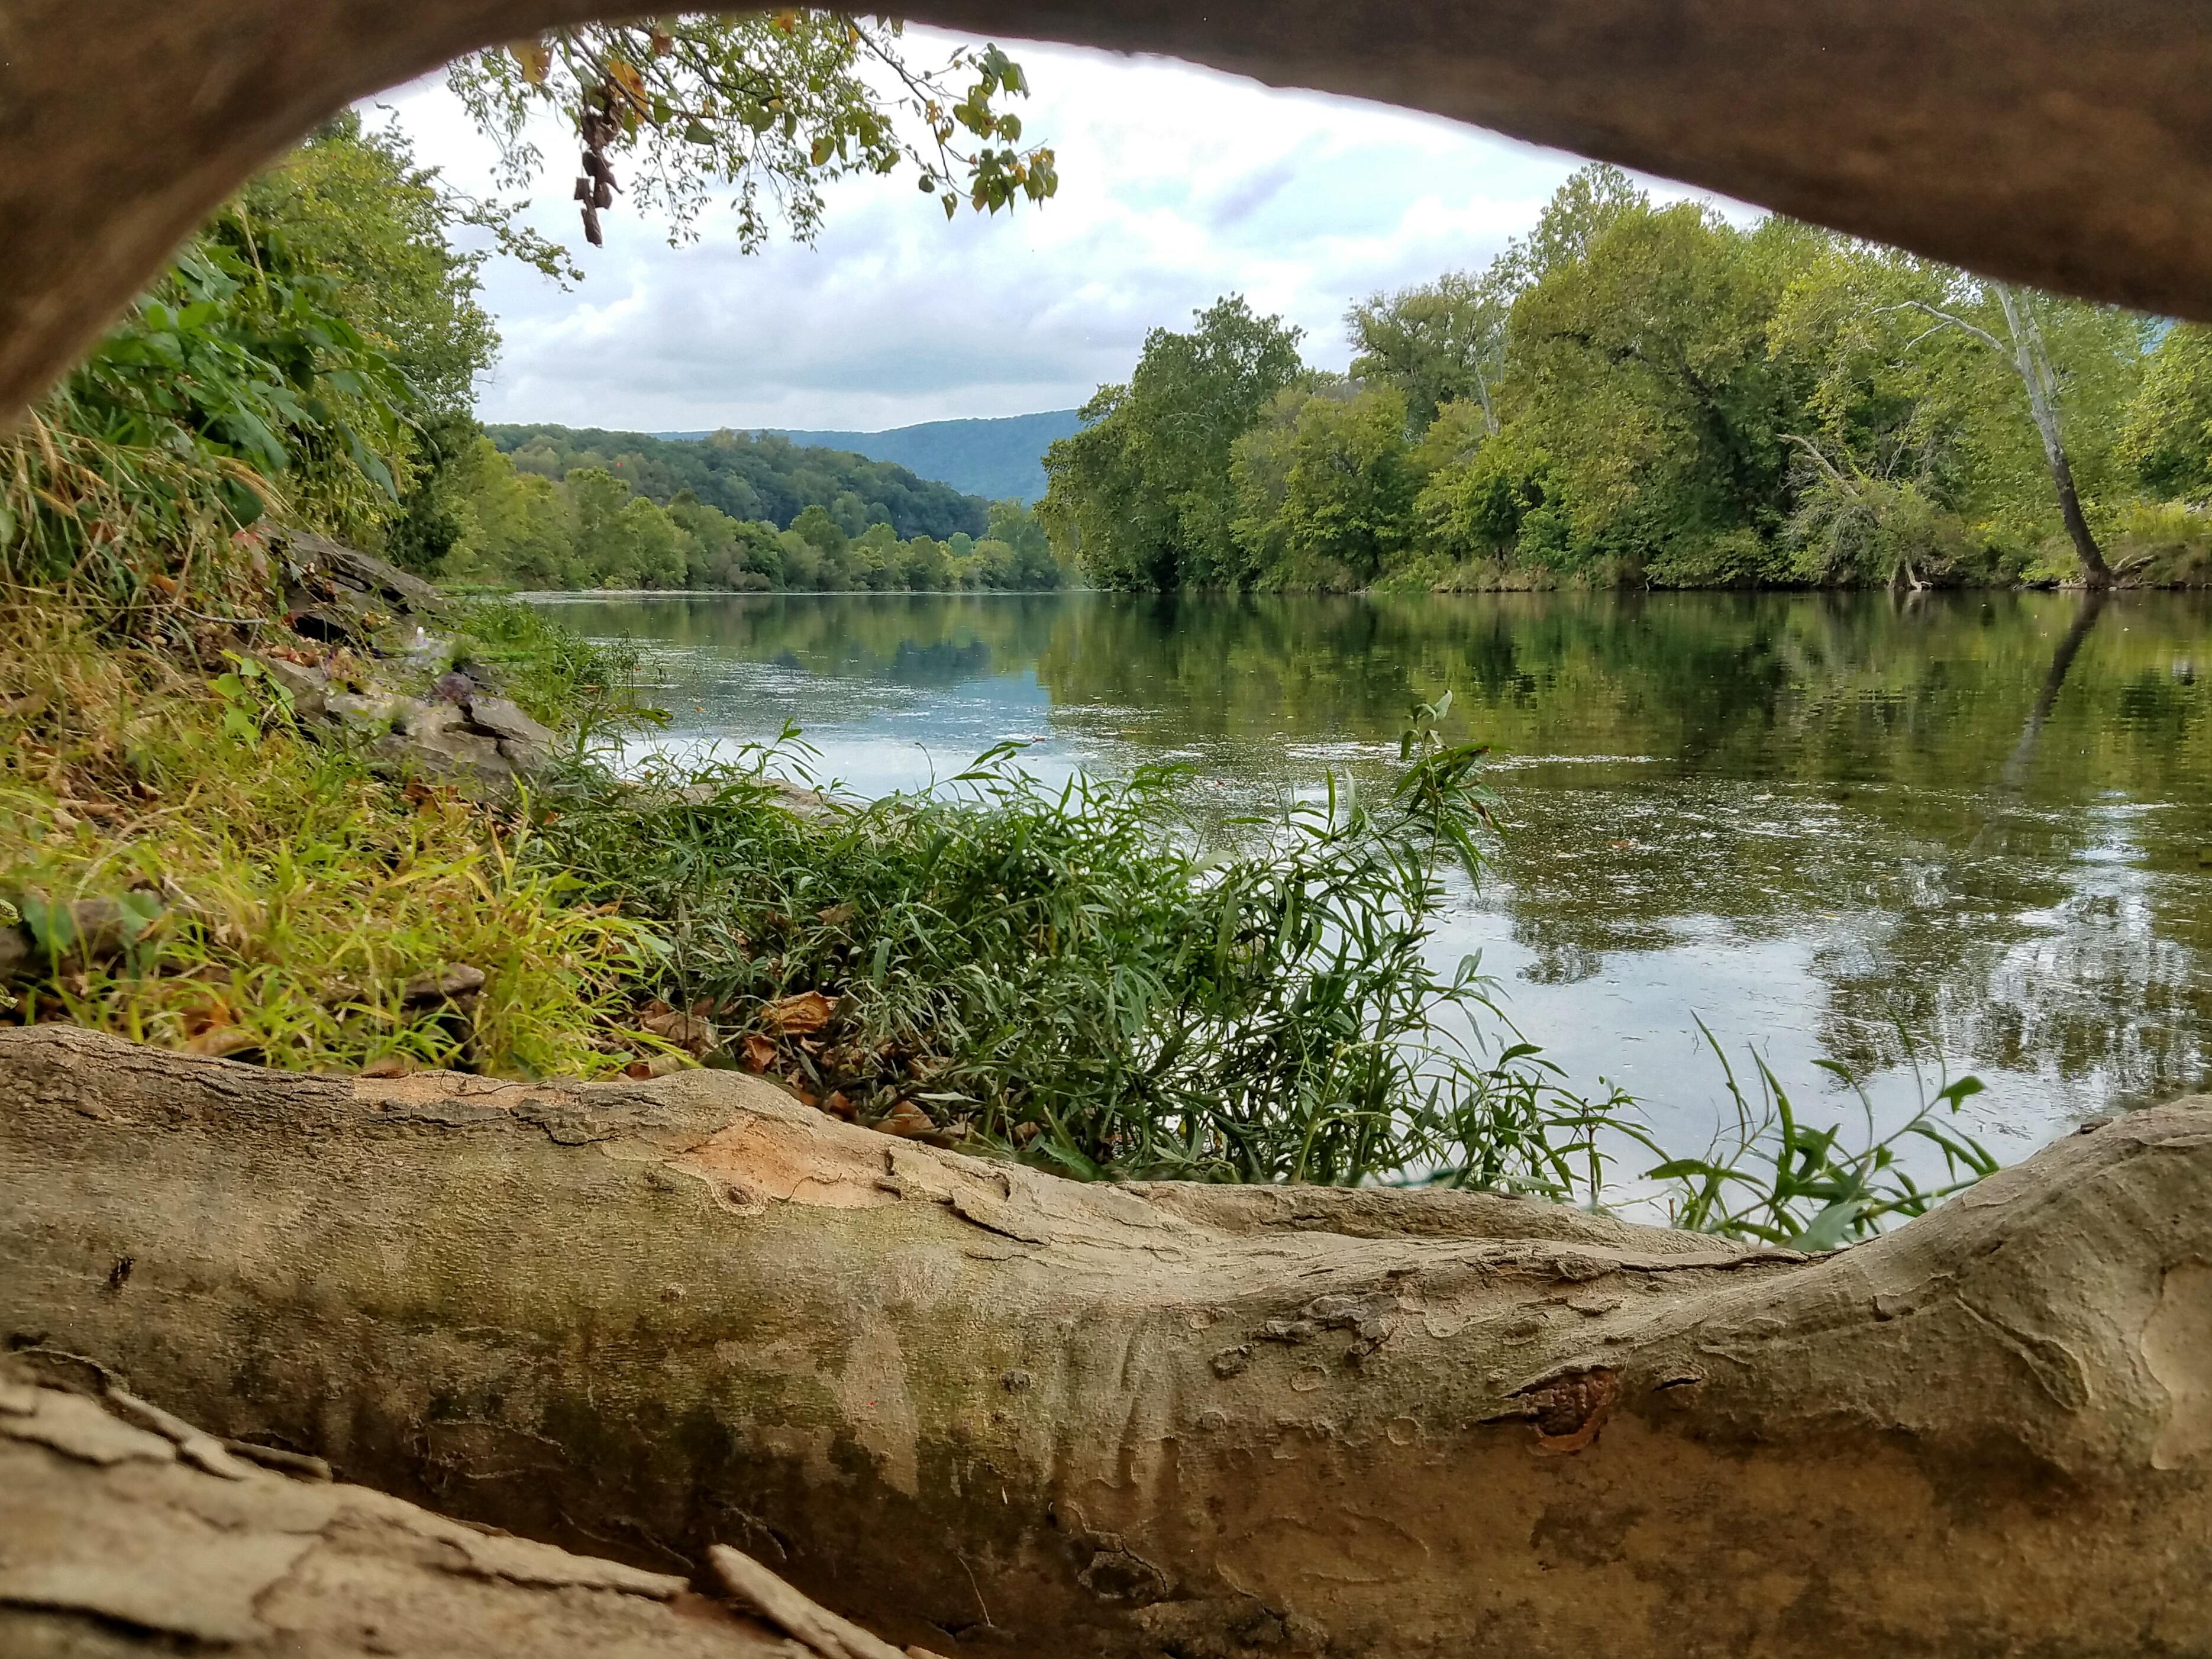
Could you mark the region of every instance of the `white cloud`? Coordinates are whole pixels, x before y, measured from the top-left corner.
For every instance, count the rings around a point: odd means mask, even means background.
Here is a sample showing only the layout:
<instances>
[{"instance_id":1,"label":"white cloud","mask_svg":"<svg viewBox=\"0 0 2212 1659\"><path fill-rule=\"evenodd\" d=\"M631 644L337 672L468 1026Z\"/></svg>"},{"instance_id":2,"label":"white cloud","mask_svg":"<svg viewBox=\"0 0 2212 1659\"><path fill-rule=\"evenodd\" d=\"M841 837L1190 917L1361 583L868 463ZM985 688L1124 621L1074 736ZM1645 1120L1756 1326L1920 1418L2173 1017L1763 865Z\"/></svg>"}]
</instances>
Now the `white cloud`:
<instances>
[{"instance_id":1,"label":"white cloud","mask_svg":"<svg viewBox=\"0 0 2212 1659\"><path fill-rule=\"evenodd\" d=\"M1346 358L1340 318L1351 300L1485 262L1530 224L1575 161L1434 118L1310 93L1285 92L1177 63L1030 44L1017 50L1036 92L1023 110L1026 137L1052 143L1059 156L1061 192L1042 208L951 222L905 179L850 180L832 189L819 245L739 255L726 216L706 215L699 242L671 249L658 222L611 212L605 249L582 246L567 195L566 142L550 128L540 142L551 163L530 218L575 249L588 279L569 294L508 262L486 268L487 298L506 339L501 362L479 392L483 417L650 430L740 426L878 428L951 416L1010 415L1080 404L1101 381L1127 378L1150 327L1184 325L1193 310L1231 290L1305 328L1308 361L1340 368ZM384 97L419 149L465 188L489 189L494 154L436 79ZM939 43L918 29L908 38L927 51Z\"/></svg>"}]
</instances>

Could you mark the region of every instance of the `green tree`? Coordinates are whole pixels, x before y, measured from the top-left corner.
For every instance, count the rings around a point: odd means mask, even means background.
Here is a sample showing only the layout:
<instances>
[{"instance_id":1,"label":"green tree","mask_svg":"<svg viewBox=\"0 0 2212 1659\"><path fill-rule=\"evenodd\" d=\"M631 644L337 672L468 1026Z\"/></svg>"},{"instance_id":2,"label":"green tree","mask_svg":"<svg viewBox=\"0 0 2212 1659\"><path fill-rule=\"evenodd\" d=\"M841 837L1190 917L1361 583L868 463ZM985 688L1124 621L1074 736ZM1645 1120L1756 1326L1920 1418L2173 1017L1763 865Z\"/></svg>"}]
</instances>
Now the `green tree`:
<instances>
[{"instance_id":1,"label":"green tree","mask_svg":"<svg viewBox=\"0 0 2212 1659\"><path fill-rule=\"evenodd\" d=\"M1287 423L1273 422L1240 438L1232 471L1239 509L1236 527L1263 586L1340 590L1363 587L1375 580L1409 543L1418 478L1411 460L1404 395L1394 386L1364 387L1345 385L1305 395Z\"/></svg>"},{"instance_id":2,"label":"green tree","mask_svg":"<svg viewBox=\"0 0 2212 1659\"><path fill-rule=\"evenodd\" d=\"M1405 289L1391 296L1377 294L1350 308L1346 319L1355 354L1350 369L1355 379L1393 384L1402 392L1414 431L1424 431L1435 420L1441 406L1453 401L1472 402L1482 410L1489 431L1498 430L1497 394L1504 364L1511 296L1504 271L1495 268L1480 273L1449 272L1431 283Z\"/></svg>"},{"instance_id":3,"label":"green tree","mask_svg":"<svg viewBox=\"0 0 2212 1659\"><path fill-rule=\"evenodd\" d=\"M465 530L442 560L441 574L459 579L512 583L526 588L556 589L574 586L579 579L574 522L564 492L551 479L519 471L487 439L478 435L452 468L454 493Z\"/></svg>"},{"instance_id":4,"label":"green tree","mask_svg":"<svg viewBox=\"0 0 2212 1659\"><path fill-rule=\"evenodd\" d=\"M1010 585L1019 591L1042 591L1059 588L1065 582L1065 573L1053 554L1047 531L1034 510L1018 500L1002 500L991 504L988 517L988 538L1009 546L1014 552L1010 569Z\"/></svg>"},{"instance_id":5,"label":"green tree","mask_svg":"<svg viewBox=\"0 0 2212 1659\"><path fill-rule=\"evenodd\" d=\"M1103 586L1138 590L1217 586L1233 580L1243 562L1230 526L1235 513L1228 483L1232 447L1275 396L1302 372L1296 345L1300 333L1277 317L1256 317L1241 296L1231 295L1197 315L1197 326L1188 334L1152 330L1128 386L1103 387L1084 408L1085 429L1051 446L1044 458L1049 489L1039 512L1056 545Z\"/></svg>"},{"instance_id":6,"label":"green tree","mask_svg":"<svg viewBox=\"0 0 2212 1659\"><path fill-rule=\"evenodd\" d=\"M2212 328L2185 324L2169 327L2145 362L2141 386L2125 411L2118 440L2119 460L2142 485L2161 496L2201 499L2212 492Z\"/></svg>"},{"instance_id":7,"label":"green tree","mask_svg":"<svg viewBox=\"0 0 2212 1659\"><path fill-rule=\"evenodd\" d=\"M642 496L633 496L622 508L619 525L623 544L629 557L628 572L635 585L649 588L680 588L685 585L689 570L690 546L687 536L659 505Z\"/></svg>"},{"instance_id":8,"label":"green tree","mask_svg":"<svg viewBox=\"0 0 2212 1659\"><path fill-rule=\"evenodd\" d=\"M1779 220L1745 234L1699 206L1608 203L1601 226L1585 237L1555 239L1580 251L1555 259L1514 304L1510 372L1523 447L1547 453L1562 536L1553 538L1557 553L1571 565L1606 557L1630 569L1654 566L1677 580L1729 580L1761 575L1754 550L1779 527L1789 509L1790 451L1781 434L1794 422L1802 393L1796 362L1769 354L1768 324L1787 278L1813 252L1819 233Z\"/></svg>"},{"instance_id":9,"label":"green tree","mask_svg":"<svg viewBox=\"0 0 2212 1659\"><path fill-rule=\"evenodd\" d=\"M1905 527L1919 521L1932 532L1921 559L1938 569L1970 539L2021 548L2020 562L2054 531L2065 534L2082 574L2094 583L2105 562L2094 526L2126 480L2115 440L2142 374L2142 320L2115 309L2018 291L1894 252L1833 239L1790 283L1771 328L1772 351L1798 358L1813 374L1805 426L1790 428L1802 496L1798 529L1809 524L1830 540L1841 531L1890 550L1881 560L1910 580ZM1833 574L1839 562L1834 549L1809 574Z\"/></svg>"},{"instance_id":10,"label":"green tree","mask_svg":"<svg viewBox=\"0 0 2212 1659\"><path fill-rule=\"evenodd\" d=\"M951 565L944 544L928 537L916 537L904 544L900 556L899 571L904 585L910 591L925 592L944 591L952 584Z\"/></svg>"},{"instance_id":11,"label":"green tree","mask_svg":"<svg viewBox=\"0 0 2212 1659\"><path fill-rule=\"evenodd\" d=\"M742 248L762 246L779 212L797 240L811 241L822 221L822 186L853 174L889 174L906 165L951 217L964 198L979 212L1049 198L1059 183L1052 150L1024 142L1021 118L1002 105L1030 89L1021 68L996 46L957 48L940 66L921 64L905 50L899 22L830 11L783 10L732 15L678 15L632 23L582 23L458 61L447 79L481 128L500 141L510 183L526 185L545 168L545 158L524 136L532 110L551 106L574 126L585 153L585 174L576 181L586 240L601 240L599 213L611 206L618 188L611 158L628 159L632 205L665 216L672 240L687 237L710 198L727 190Z\"/></svg>"},{"instance_id":12,"label":"green tree","mask_svg":"<svg viewBox=\"0 0 2212 1659\"><path fill-rule=\"evenodd\" d=\"M2067 406L2083 400L2070 371L2094 364L2099 355L2094 344L2075 353L2054 352L2050 337L2069 323L2075 337L2111 332L2096 327L2098 320L2121 320L2123 314L2111 308L2026 293L2001 282L1960 276L1945 283L1941 305L1918 296L1900 302L1899 307L1931 320L1929 331L1954 330L1990 351L2015 374L2041 448L2063 523L2088 586L2109 586L2113 577L2083 502L2077 465L2081 447L2076 433L2082 423ZM2120 325L2136 350L2118 354L2132 357L2140 350L2140 323L2130 320Z\"/></svg>"},{"instance_id":13,"label":"green tree","mask_svg":"<svg viewBox=\"0 0 2212 1659\"><path fill-rule=\"evenodd\" d=\"M809 506L795 518L790 528L804 542L814 548L819 555L828 557L842 557L849 545L850 537L845 529L823 504L817 502Z\"/></svg>"},{"instance_id":14,"label":"green tree","mask_svg":"<svg viewBox=\"0 0 2212 1659\"><path fill-rule=\"evenodd\" d=\"M603 468L584 468L570 472L563 483L573 516L577 577L585 586L618 587L635 586L637 556L629 538L635 521L625 520L624 510L634 498L629 485Z\"/></svg>"},{"instance_id":15,"label":"green tree","mask_svg":"<svg viewBox=\"0 0 2212 1659\"><path fill-rule=\"evenodd\" d=\"M458 226L484 222L486 210L444 185L436 169L417 167L409 139L398 130L367 130L356 112L340 116L240 193L240 216L283 237L293 258L331 276L337 307L406 374L426 411L464 412L471 405L475 384L496 358L500 338L480 299L480 270L489 254L454 250L449 237Z\"/></svg>"}]
</instances>

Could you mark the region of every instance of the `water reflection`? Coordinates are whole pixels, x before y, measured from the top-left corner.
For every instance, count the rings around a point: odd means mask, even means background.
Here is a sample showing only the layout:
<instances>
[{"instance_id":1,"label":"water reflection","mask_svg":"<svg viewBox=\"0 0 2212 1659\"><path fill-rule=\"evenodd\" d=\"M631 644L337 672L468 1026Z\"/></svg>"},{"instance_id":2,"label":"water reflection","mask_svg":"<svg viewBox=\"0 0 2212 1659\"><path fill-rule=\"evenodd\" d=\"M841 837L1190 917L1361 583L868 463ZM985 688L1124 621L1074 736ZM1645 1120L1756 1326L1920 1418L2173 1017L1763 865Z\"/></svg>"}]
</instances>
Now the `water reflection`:
<instances>
[{"instance_id":1,"label":"water reflection","mask_svg":"<svg viewBox=\"0 0 2212 1659\"><path fill-rule=\"evenodd\" d=\"M1442 948L1482 950L1523 1026L1580 1075L1620 1079L1690 1132L1709 1121L1717 1079L1690 1015L1810 1086L1812 1057L1828 1053L1876 1074L1886 1099L1910 1094L1899 1030L1991 1083L1980 1121L2023 1150L2078 1113L2168 1097L2203 1084L2212 995L2212 708L2197 665L2212 659L2212 607L2202 595L1499 595L1406 600L986 596L690 598L566 601L563 612L586 632L643 642L681 744L758 739L793 718L823 750L828 769L865 793L927 783L1003 737L1036 739L1033 764L1048 774L1173 756L1193 763L1226 804L1308 785L1325 769L1382 776L1408 703L1452 689L1454 735L1491 742L1509 829L1492 883L1467 899Z\"/></svg>"}]
</instances>

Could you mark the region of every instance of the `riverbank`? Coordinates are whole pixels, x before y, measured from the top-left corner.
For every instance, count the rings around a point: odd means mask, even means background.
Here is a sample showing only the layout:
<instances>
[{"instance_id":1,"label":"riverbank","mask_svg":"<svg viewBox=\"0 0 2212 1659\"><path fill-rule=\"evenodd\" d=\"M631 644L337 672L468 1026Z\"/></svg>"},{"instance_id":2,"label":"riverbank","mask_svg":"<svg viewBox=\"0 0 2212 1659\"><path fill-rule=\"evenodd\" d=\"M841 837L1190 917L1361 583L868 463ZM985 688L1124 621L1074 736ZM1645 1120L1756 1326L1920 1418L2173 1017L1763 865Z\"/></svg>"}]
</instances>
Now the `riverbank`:
<instances>
[{"instance_id":1,"label":"riverbank","mask_svg":"<svg viewBox=\"0 0 2212 1659\"><path fill-rule=\"evenodd\" d=\"M1419 719L1396 785L1302 809L1209 845L1192 837L1174 773L1142 766L1123 779L1043 785L998 750L932 796L826 801L779 781L796 738L698 765L609 770L601 745L660 717L635 701L623 659L521 607L437 601L418 612L397 581L364 604L289 605L157 646L55 606L19 615L4 663L7 775L0 854L17 927L12 1020L79 1024L146 1043L286 1069L394 1076L427 1067L512 1076L650 1076L703 1064L761 1073L814 1109L883 1130L1080 1176L1352 1182L1402 1176L1596 1202L1611 1190L1607 1155L1657 1156L1623 1098L1577 1096L1531 1049L1462 1048L1471 1028L1504 1033L1471 967L1439 975L1428 959L1448 866L1475 863L1488 805L1478 750L1448 747ZM1817 1219L1863 1231L1927 1204L1866 1146L1829 1171L1849 1188L1840 1209L1803 1183L1754 1182L1759 1202L1709 1207L1705 1225L1788 1238ZM475 731L509 707L559 735L527 757ZM1937 1129L1958 1098L1942 1097L1913 1132Z\"/></svg>"}]
</instances>

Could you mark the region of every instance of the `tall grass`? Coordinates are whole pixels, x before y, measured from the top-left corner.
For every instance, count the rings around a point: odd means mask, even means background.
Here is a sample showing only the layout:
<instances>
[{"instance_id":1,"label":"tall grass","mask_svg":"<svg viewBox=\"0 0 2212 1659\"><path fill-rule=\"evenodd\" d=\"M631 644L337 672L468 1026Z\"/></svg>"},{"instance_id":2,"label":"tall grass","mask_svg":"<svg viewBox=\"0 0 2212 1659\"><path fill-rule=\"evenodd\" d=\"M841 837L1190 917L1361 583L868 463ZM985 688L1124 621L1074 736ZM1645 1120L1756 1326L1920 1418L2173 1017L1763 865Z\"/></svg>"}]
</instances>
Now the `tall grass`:
<instances>
[{"instance_id":1,"label":"tall grass","mask_svg":"<svg viewBox=\"0 0 2212 1659\"><path fill-rule=\"evenodd\" d=\"M1468 1039L1499 1024L1472 960L1440 977L1425 953L1447 857L1473 858L1469 828L1487 817L1471 750L1427 755L1372 803L1341 783L1274 822L1241 821L1247 845L1231 857L1207 858L1180 812L1175 769L1042 786L1002 747L933 792L794 814L770 773L795 757L787 741L720 768L649 775L635 793L603 778L563 805L541 845L595 897L653 917L669 933L665 996L773 1045L754 1054L798 1088L866 1117L908 1103L950 1129L1079 1175L1356 1183L1425 1159L1485 1182L1559 1186L1568 1127L1584 1115L1520 1050L1484 1056ZM786 1036L777 1006L817 990L837 1010L826 1030Z\"/></svg>"},{"instance_id":2,"label":"tall grass","mask_svg":"<svg viewBox=\"0 0 2212 1659\"><path fill-rule=\"evenodd\" d=\"M252 676L209 680L52 605L0 612L10 644L0 659L0 896L31 924L37 954L31 981L10 994L17 1019L64 1018L143 1042L251 1058L288 1069L353 1069L379 1062L528 1074L603 1074L634 1058L619 1035L654 942L648 926L574 903L553 870L532 854L527 818L488 814L438 790L405 793L369 775L353 755L305 741ZM81 949L75 907L88 902L120 907L130 948L113 953ZM409 982L459 963L485 972L483 989L462 1001L409 994Z\"/></svg>"}]
</instances>

